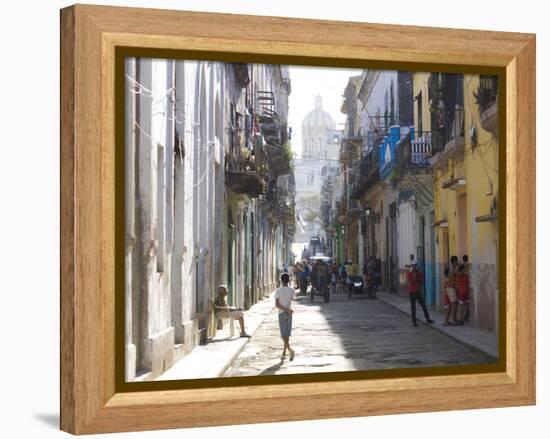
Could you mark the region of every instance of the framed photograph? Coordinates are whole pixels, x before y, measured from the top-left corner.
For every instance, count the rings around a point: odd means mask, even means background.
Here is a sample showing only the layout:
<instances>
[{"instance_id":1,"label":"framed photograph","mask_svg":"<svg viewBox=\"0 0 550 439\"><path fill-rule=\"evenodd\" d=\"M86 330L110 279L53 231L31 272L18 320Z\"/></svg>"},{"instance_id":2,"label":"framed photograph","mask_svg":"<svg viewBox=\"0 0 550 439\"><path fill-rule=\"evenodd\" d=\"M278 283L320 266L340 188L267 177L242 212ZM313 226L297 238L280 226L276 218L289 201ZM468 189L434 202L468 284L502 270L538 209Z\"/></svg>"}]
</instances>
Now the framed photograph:
<instances>
[{"instance_id":1,"label":"framed photograph","mask_svg":"<svg viewBox=\"0 0 550 439\"><path fill-rule=\"evenodd\" d=\"M82 434L524 405L535 404L535 36L527 34L80 5L61 10L61 429Z\"/></svg>"}]
</instances>

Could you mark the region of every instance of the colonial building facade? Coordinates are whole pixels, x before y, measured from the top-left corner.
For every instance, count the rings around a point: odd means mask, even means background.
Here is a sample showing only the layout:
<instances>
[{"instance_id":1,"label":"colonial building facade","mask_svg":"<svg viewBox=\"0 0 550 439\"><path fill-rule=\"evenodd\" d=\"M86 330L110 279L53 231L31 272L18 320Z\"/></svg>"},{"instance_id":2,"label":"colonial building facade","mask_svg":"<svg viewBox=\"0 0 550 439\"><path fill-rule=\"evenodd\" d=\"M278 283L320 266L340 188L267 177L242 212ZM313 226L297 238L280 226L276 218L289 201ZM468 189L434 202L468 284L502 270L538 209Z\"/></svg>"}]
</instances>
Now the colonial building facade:
<instances>
[{"instance_id":1,"label":"colonial building facade","mask_svg":"<svg viewBox=\"0 0 550 439\"><path fill-rule=\"evenodd\" d=\"M181 61L158 59L127 59L126 64L126 265L125 277L126 377L127 381L155 379L192 349L216 333L211 304L218 284L228 284L230 304L248 309L276 286L280 266L288 259L294 230L294 178L290 164L287 121L290 80L287 69L283 66L235 64L201 61Z\"/></svg>"},{"instance_id":2,"label":"colonial building facade","mask_svg":"<svg viewBox=\"0 0 550 439\"><path fill-rule=\"evenodd\" d=\"M380 261L383 289L397 293L406 293L406 274L411 254L425 275L424 292L427 304L438 309L443 307L444 270L452 255L469 257L471 309L473 323L490 331L498 330L498 122L496 78L490 76L366 70L360 75L351 77L345 90L342 111L347 117L346 128L340 152L340 169L325 178L323 189L325 200L323 227L332 238L332 251L339 262L352 261L361 267L371 256Z\"/></svg>"}]
</instances>

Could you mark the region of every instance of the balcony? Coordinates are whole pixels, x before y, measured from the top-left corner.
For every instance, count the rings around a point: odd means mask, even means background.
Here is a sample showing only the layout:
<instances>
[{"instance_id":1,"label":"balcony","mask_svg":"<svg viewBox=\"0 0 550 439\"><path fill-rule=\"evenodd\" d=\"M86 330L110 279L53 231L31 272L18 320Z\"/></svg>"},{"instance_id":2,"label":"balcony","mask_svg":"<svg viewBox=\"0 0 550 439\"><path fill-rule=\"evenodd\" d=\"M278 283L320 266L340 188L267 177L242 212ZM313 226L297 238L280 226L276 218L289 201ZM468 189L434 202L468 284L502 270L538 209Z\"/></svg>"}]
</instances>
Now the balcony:
<instances>
[{"instance_id":1,"label":"balcony","mask_svg":"<svg viewBox=\"0 0 550 439\"><path fill-rule=\"evenodd\" d=\"M430 160L433 154L432 139L432 135L430 131L415 131L412 126L407 142L402 142L401 149L403 155L403 159L407 166L412 169L422 169L430 167Z\"/></svg>"},{"instance_id":2,"label":"balcony","mask_svg":"<svg viewBox=\"0 0 550 439\"><path fill-rule=\"evenodd\" d=\"M495 76L480 75L480 84L474 95L480 114L480 121L482 128L496 136L498 136L498 92L497 77Z\"/></svg>"},{"instance_id":3,"label":"balcony","mask_svg":"<svg viewBox=\"0 0 550 439\"><path fill-rule=\"evenodd\" d=\"M430 162L433 155L433 150L432 133L429 131L415 131L414 127L410 127L409 133L401 138L396 149L396 161L390 176L390 185L401 193L405 193L409 192L414 194L414 200L413 207L418 210L421 210L433 203L432 178L432 170Z\"/></svg>"},{"instance_id":4,"label":"balcony","mask_svg":"<svg viewBox=\"0 0 550 439\"><path fill-rule=\"evenodd\" d=\"M228 188L236 194L247 195L252 198L256 198L260 195L264 194L266 190L265 177L265 165L262 164L263 155L261 145L255 145L254 150L247 148L241 134L243 130L239 129L230 129L230 135L231 142L225 163L225 183Z\"/></svg>"},{"instance_id":5,"label":"balcony","mask_svg":"<svg viewBox=\"0 0 550 439\"><path fill-rule=\"evenodd\" d=\"M256 169L256 167L250 158L239 161L236 166L233 160L233 167L228 167L225 171L225 185L232 191L237 194L247 195L251 198L256 198L265 193L266 191L266 185L264 180Z\"/></svg>"},{"instance_id":6,"label":"balcony","mask_svg":"<svg viewBox=\"0 0 550 439\"><path fill-rule=\"evenodd\" d=\"M295 209L293 204L289 205L281 203L281 195L277 186L274 180L271 180L264 202L264 207L266 210L268 218L274 223L283 223L289 225L295 223Z\"/></svg>"},{"instance_id":7,"label":"balcony","mask_svg":"<svg viewBox=\"0 0 550 439\"><path fill-rule=\"evenodd\" d=\"M275 95L273 91L265 90L260 90L256 92L256 100L257 104L260 108L262 116L271 118L275 119L279 119L279 115L275 112Z\"/></svg>"},{"instance_id":8,"label":"balcony","mask_svg":"<svg viewBox=\"0 0 550 439\"><path fill-rule=\"evenodd\" d=\"M270 116L260 116L260 124L261 132L266 141L276 143L281 143L280 129L280 125L279 120Z\"/></svg>"},{"instance_id":9,"label":"balcony","mask_svg":"<svg viewBox=\"0 0 550 439\"><path fill-rule=\"evenodd\" d=\"M360 151L362 147L363 141L363 137L343 137L341 146L340 151L339 159L340 163L349 166L356 160L360 158Z\"/></svg>"},{"instance_id":10,"label":"balcony","mask_svg":"<svg viewBox=\"0 0 550 439\"><path fill-rule=\"evenodd\" d=\"M415 131L412 126L408 134L400 139L396 153L396 163L392 175L394 182L406 174L424 174L430 172L430 160L433 155L432 133L429 131Z\"/></svg>"},{"instance_id":11,"label":"balcony","mask_svg":"<svg viewBox=\"0 0 550 439\"><path fill-rule=\"evenodd\" d=\"M398 184L401 179L408 175L415 174L426 174L431 172L431 167L430 160L433 156L432 135L431 131L416 131L411 127L408 135L402 137L398 144L396 155L396 161L391 178L394 185Z\"/></svg>"},{"instance_id":12,"label":"balcony","mask_svg":"<svg viewBox=\"0 0 550 439\"><path fill-rule=\"evenodd\" d=\"M446 168L448 160L452 159L461 162L464 158L465 147L464 130L464 108L460 105L456 104L454 109L450 114L451 124L442 130L432 131L432 150L435 154L428 160L433 168L442 170Z\"/></svg>"},{"instance_id":13,"label":"balcony","mask_svg":"<svg viewBox=\"0 0 550 439\"><path fill-rule=\"evenodd\" d=\"M256 198L266 193L266 183L268 175L268 160L263 139L259 132L253 129L252 125L243 114L234 111L227 129L229 140L227 149L225 153L225 185L234 193L240 195L246 195L252 198ZM234 69L244 75L247 71L247 64L233 64Z\"/></svg>"},{"instance_id":14,"label":"balcony","mask_svg":"<svg viewBox=\"0 0 550 439\"><path fill-rule=\"evenodd\" d=\"M492 105L482 113L480 115L480 121L482 128L491 133L495 136L498 136L498 98L493 105Z\"/></svg>"},{"instance_id":15,"label":"balcony","mask_svg":"<svg viewBox=\"0 0 550 439\"><path fill-rule=\"evenodd\" d=\"M376 148L373 148L358 162L352 166L351 181L351 189L350 198L354 199L358 199L362 197L370 187L372 187L379 179L379 171L378 152Z\"/></svg>"},{"instance_id":16,"label":"balcony","mask_svg":"<svg viewBox=\"0 0 550 439\"><path fill-rule=\"evenodd\" d=\"M262 113L259 116L259 123L262 137L266 140L263 147L266 154L266 158L270 171L276 176L284 175L291 172L291 167L292 155L287 142L283 141L288 138L286 125L282 125L279 116L275 111L274 102L274 93L266 91L257 91L257 100L261 108Z\"/></svg>"},{"instance_id":17,"label":"balcony","mask_svg":"<svg viewBox=\"0 0 550 439\"><path fill-rule=\"evenodd\" d=\"M275 209L275 215L279 220L281 222L287 224L294 224L295 220L294 206L284 205L278 205Z\"/></svg>"},{"instance_id":18,"label":"balcony","mask_svg":"<svg viewBox=\"0 0 550 439\"><path fill-rule=\"evenodd\" d=\"M266 189L266 186L264 181L255 170L225 170L225 184L230 190L237 194L247 195L252 198L256 198L265 193Z\"/></svg>"},{"instance_id":19,"label":"balcony","mask_svg":"<svg viewBox=\"0 0 550 439\"><path fill-rule=\"evenodd\" d=\"M269 168L273 175L278 176L289 174L292 170L291 165L292 156L288 146L286 144L285 146L275 143L267 143L265 146Z\"/></svg>"},{"instance_id":20,"label":"balcony","mask_svg":"<svg viewBox=\"0 0 550 439\"><path fill-rule=\"evenodd\" d=\"M348 199L344 196L341 203L339 206L338 215L337 219L339 223L347 225L351 224L351 223L361 215L362 211L358 204L357 200L352 199Z\"/></svg>"}]
</instances>

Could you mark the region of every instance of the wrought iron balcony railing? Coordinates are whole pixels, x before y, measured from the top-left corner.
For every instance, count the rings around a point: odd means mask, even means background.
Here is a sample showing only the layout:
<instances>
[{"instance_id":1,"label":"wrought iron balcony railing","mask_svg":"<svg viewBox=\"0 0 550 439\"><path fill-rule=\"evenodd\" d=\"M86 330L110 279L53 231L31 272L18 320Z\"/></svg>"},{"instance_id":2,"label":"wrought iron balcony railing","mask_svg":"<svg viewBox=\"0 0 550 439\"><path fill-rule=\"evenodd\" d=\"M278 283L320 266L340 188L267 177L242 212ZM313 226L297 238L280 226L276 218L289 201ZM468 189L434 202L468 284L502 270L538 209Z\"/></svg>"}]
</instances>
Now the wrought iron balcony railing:
<instances>
[{"instance_id":1,"label":"wrought iron balcony railing","mask_svg":"<svg viewBox=\"0 0 550 439\"><path fill-rule=\"evenodd\" d=\"M266 180L267 172L265 160L265 154L260 145L256 145L253 153L248 149L237 144L232 147L226 159L225 166L225 185L236 194L244 194L256 198L266 192Z\"/></svg>"},{"instance_id":2,"label":"wrought iron balcony railing","mask_svg":"<svg viewBox=\"0 0 550 439\"><path fill-rule=\"evenodd\" d=\"M432 135L431 131L415 131L413 126L411 129L408 141L401 142L400 151L402 159L409 165L416 167L426 167L430 166L429 159L433 156L432 139Z\"/></svg>"},{"instance_id":3,"label":"wrought iron balcony railing","mask_svg":"<svg viewBox=\"0 0 550 439\"><path fill-rule=\"evenodd\" d=\"M287 204L286 198L281 190L277 185L276 180L271 180L268 185L265 200L266 205L272 213L274 218L286 223L294 221L295 214L294 203Z\"/></svg>"},{"instance_id":4,"label":"wrought iron balcony railing","mask_svg":"<svg viewBox=\"0 0 550 439\"><path fill-rule=\"evenodd\" d=\"M440 112L439 117L440 119L437 124L432 124L432 148L434 153L443 151L448 143L459 139L463 139L464 135L464 110L463 106L455 103L454 108L449 109L444 112Z\"/></svg>"},{"instance_id":5,"label":"wrought iron balcony railing","mask_svg":"<svg viewBox=\"0 0 550 439\"><path fill-rule=\"evenodd\" d=\"M391 172L391 185L400 185L402 181L408 176L429 173L432 165L430 161L434 154L432 139L432 132L428 131L415 131L414 127L410 127L409 133L401 138L397 145L396 152L396 158L395 163Z\"/></svg>"},{"instance_id":6,"label":"wrought iron balcony railing","mask_svg":"<svg viewBox=\"0 0 550 439\"><path fill-rule=\"evenodd\" d=\"M244 194L249 196L252 198L256 198L265 193L266 189L265 181L260 177L256 171L245 171L225 170L225 183L229 189L238 194Z\"/></svg>"},{"instance_id":7,"label":"wrought iron balcony railing","mask_svg":"<svg viewBox=\"0 0 550 439\"><path fill-rule=\"evenodd\" d=\"M377 148L372 148L361 160L352 166L351 179L350 184L351 188L350 197L353 199L358 199L373 185L379 180L379 154Z\"/></svg>"}]
</instances>

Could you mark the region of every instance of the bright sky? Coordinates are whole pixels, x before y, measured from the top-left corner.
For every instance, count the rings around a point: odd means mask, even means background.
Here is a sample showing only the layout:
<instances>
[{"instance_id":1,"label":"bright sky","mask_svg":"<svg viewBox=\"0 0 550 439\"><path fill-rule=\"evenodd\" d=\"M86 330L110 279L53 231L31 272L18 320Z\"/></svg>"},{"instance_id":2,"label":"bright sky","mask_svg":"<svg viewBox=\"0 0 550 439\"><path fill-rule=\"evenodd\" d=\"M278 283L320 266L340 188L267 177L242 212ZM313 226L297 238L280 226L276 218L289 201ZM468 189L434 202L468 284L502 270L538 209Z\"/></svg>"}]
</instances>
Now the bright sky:
<instances>
[{"instance_id":1,"label":"bright sky","mask_svg":"<svg viewBox=\"0 0 550 439\"><path fill-rule=\"evenodd\" d=\"M291 92L289 99L289 124L292 128L292 146L296 156L301 156L302 141L301 136L301 128L302 120L308 112L314 109L316 95L320 93L323 103L323 109L331 114L335 121L337 129L344 129L345 115L340 112L344 90L347 84L349 77L361 74L361 70L319 67L290 66Z\"/></svg>"}]
</instances>

